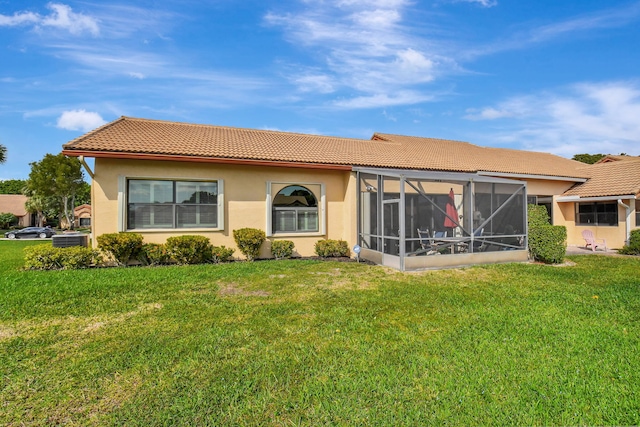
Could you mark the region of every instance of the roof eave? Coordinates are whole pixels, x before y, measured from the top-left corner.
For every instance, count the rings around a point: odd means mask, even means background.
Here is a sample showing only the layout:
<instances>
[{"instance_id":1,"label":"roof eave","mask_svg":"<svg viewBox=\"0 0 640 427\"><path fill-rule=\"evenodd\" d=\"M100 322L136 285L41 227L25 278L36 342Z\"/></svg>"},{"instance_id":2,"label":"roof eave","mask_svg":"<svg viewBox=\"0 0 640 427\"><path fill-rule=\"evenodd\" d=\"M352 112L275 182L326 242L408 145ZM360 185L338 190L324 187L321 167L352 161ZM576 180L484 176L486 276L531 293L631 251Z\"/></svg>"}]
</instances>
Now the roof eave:
<instances>
[{"instance_id":1,"label":"roof eave","mask_svg":"<svg viewBox=\"0 0 640 427\"><path fill-rule=\"evenodd\" d=\"M130 152L121 152L99 151L83 150L63 149L62 153L67 156L72 157L104 158L121 159L145 160L186 162L199 163L208 163L227 164L257 166L287 167L296 168L318 169L346 171L351 171L352 165L299 162L281 161L258 159L225 158L221 157L194 156L167 154L134 153Z\"/></svg>"},{"instance_id":2,"label":"roof eave","mask_svg":"<svg viewBox=\"0 0 640 427\"><path fill-rule=\"evenodd\" d=\"M556 202L579 202L602 201L614 201L624 199L635 199L637 195L620 195L598 196L561 196L556 198Z\"/></svg>"},{"instance_id":3,"label":"roof eave","mask_svg":"<svg viewBox=\"0 0 640 427\"><path fill-rule=\"evenodd\" d=\"M579 177L563 176L543 175L533 174L511 173L500 172L482 171L476 172L480 175L523 179L538 179L542 180L563 181L582 183L588 181L588 178Z\"/></svg>"}]
</instances>

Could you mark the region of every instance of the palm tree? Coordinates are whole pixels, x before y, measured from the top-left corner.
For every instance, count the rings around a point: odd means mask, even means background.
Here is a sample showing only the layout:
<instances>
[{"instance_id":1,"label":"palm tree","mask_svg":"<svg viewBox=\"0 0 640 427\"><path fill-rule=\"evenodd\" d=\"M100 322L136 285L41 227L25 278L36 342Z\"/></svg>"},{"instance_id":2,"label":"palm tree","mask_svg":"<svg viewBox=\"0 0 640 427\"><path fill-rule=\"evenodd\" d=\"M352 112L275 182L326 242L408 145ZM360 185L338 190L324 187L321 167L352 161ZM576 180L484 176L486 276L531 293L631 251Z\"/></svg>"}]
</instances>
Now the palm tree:
<instances>
[{"instance_id":1,"label":"palm tree","mask_svg":"<svg viewBox=\"0 0 640 427\"><path fill-rule=\"evenodd\" d=\"M0 146L0 164L4 163L6 160L6 151L7 151L5 146L1 145Z\"/></svg>"}]
</instances>

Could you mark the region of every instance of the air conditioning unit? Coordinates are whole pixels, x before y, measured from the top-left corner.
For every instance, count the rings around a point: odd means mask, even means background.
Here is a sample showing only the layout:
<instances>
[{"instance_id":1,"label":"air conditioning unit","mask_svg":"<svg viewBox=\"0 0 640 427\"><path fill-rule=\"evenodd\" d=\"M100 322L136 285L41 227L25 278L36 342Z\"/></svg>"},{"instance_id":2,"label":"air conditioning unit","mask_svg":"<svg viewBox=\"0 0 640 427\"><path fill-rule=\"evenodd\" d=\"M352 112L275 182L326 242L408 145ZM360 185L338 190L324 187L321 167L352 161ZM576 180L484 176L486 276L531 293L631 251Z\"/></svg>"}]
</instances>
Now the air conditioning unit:
<instances>
[{"instance_id":1,"label":"air conditioning unit","mask_svg":"<svg viewBox=\"0 0 640 427\"><path fill-rule=\"evenodd\" d=\"M52 236L52 243L53 247L59 247L61 248L66 247L79 246L88 247L89 243L89 235L80 233L68 233L66 234L56 235Z\"/></svg>"}]
</instances>

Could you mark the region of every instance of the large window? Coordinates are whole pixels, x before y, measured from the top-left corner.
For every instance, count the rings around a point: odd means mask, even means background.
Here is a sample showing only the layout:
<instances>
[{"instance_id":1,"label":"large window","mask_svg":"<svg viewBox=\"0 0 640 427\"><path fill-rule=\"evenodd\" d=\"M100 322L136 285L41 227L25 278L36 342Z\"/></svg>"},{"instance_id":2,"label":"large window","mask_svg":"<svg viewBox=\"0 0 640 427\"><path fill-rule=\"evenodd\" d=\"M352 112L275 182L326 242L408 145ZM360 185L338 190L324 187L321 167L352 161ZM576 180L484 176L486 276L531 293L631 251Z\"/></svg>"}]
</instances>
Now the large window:
<instances>
[{"instance_id":1,"label":"large window","mask_svg":"<svg viewBox=\"0 0 640 427\"><path fill-rule=\"evenodd\" d=\"M315 196L310 190L303 186L299 185L290 185L283 188L274 196L272 204L272 229L274 233L293 232L319 232L319 227L318 201Z\"/></svg>"},{"instance_id":2,"label":"large window","mask_svg":"<svg viewBox=\"0 0 640 427\"><path fill-rule=\"evenodd\" d=\"M640 200L636 200L635 202L636 218L636 227L640 228Z\"/></svg>"},{"instance_id":3,"label":"large window","mask_svg":"<svg viewBox=\"0 0 640 427\"><path fill-rule=\"evenodd\" d=\"M217 181L178 181L162 180L128 179L127 184L127 229L164 228L218 228L218 202L219 186Z\"/></svg>"},{"instance_id":4,"label":"large window","mask_svg":"<svg viewBox=\"0 0 640 427\"><path fill-rule=\"evenodd\" d=\"M618 208L616 202L595 202L593 203L577 203L576 212L576 224L579 225L607 226L618 226Z\"/></svg>"}]
</instances>

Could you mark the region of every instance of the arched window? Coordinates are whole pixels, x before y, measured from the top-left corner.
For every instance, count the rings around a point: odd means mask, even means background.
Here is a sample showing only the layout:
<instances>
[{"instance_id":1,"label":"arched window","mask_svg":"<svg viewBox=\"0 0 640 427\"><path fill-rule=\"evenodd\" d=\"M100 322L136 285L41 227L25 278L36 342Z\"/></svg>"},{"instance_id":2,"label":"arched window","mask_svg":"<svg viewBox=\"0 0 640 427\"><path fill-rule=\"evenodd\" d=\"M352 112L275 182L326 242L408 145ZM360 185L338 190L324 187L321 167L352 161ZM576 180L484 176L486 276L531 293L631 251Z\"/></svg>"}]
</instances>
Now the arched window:
<instances>
[{"instance_id":1,"label":"arched window","mask_svg":"<svg viewBox=\"0 0 640 427\"><path fill-rule=\"evenodd\" d=\"M272 227L274 233L283 232L316 232L319 230L318 225L318 203L314 194L305 187L298 185L289 185L278 192L273 199L272 208Z\"/></svg>"}]
</instances>

